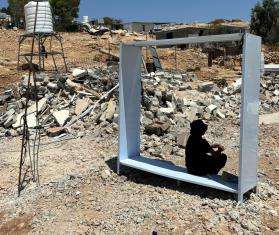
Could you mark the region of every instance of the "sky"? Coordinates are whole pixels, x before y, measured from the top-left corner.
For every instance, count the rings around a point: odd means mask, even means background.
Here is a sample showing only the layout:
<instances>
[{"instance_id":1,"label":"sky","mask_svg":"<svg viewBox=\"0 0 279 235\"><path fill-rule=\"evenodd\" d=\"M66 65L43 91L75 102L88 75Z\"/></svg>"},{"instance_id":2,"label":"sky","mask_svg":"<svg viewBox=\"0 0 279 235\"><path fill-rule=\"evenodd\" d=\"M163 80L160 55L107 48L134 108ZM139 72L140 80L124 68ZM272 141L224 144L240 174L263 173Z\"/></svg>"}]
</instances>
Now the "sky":
<instances>
[{"instance_id":1,"label":"sky","mask_svg":"<svg viewBox=\"0 0 279 235\"><path fill-rule=\"evenodd\" d=\"M137 21L175 22L191 23L194 22L208 22L218 18L232 19L239 18L248 21L250 20L250 16L251 8L255 5L258 0L81 0L79 17L81 17L85 15L90 17L91 19L96 18L102 18L106 16L122 19L124 22ZM0 6L7 6L7 1L5 0L0 0Z\"/></svg>"}]
</instances>

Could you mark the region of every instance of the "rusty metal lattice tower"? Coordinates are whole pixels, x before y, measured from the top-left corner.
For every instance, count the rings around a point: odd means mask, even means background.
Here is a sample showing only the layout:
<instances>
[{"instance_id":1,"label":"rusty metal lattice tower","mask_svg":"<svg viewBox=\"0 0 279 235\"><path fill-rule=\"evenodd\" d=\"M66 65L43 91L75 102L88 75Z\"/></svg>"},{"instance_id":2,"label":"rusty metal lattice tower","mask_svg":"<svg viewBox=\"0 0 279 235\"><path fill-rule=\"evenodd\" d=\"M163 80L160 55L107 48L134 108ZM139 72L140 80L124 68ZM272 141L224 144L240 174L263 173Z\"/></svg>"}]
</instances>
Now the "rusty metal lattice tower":
<instances>
[{"instance_id":1,"label":"rusty metal lattice tower","mask_svg":"<svg viewBox=\"0 0 279 235\"><path fill-rule=\"evenodd\" d=\"M30 33L21 35L19 38L18 57L17 65L18 71L20 68L20 62L27 57L33 56L38 58L38 66L37 70L41 71L45 70L45 59L50 56L52 60L55 71L58 71L58 65L57 67L56 57L61 57L63 61L63 64L65 68L65 72L69 71L68 70L63 45L63 39L61 35L56 32L47 33L37 32L33 32L35 33ZM29 39L30 38L35 40L34 45L37 45L37 49L35 53L33 48L32 52L22 53L22 48L27 39ZM59 46L59 50L54 50L53 48L53 44L55 41L58 42ZM47 46L46 43L49 38L49 43Z\"/></svg>"}]
</instances>

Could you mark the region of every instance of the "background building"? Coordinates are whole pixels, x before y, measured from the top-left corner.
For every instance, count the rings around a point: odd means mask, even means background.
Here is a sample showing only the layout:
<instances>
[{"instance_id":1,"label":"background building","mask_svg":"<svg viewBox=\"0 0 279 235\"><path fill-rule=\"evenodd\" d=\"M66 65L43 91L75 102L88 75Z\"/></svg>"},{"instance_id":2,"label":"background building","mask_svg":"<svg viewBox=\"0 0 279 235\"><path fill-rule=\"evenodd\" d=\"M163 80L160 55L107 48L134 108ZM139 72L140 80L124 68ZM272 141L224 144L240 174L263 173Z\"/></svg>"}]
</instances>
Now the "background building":
<instances>
[{"instance_id":1,"label":"background building","mask_svg":"<svg viewBox=\"0 0 279 235\"><path fill-rule=\"evenodd\" d=\"M144 32L148 32L153 31L160 30L162 25L167 24L167 23L148 22L130 22L128 23L124 23L124 29L125 29L129 32L137 32L139 33Z\"/></svg>"},{"instance_id":2,"label":"background building","mask_svg":"<svg viewBox=\"0 0 279 235\"><path fill-rule=\"evenodd\" d=\"M249 32L249 26L248 24L242 25L236 25L224 24L216 25L204 24L200 24L198 25L180 25L167 27L160 31L156 31L155 34L157 40L165 39L180 38L188 37L193 36L201 36L212 35L223 34L242 33Z\"/></svg>"}]
</instances>

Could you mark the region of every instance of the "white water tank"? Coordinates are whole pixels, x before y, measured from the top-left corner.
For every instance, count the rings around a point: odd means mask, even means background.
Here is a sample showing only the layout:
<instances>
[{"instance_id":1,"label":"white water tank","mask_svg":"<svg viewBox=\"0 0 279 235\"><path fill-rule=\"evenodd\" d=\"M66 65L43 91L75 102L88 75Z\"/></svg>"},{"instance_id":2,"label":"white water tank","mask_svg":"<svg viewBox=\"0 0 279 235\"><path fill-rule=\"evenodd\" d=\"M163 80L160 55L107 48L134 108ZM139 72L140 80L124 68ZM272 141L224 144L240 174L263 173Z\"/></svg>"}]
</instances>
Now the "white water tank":
<instances>
[{"instance_id":1,"label":"white water tank","mask_svg":"<svg viewBox=\"0 0 279 235\"><path fill-rule=\"evenodd\" d=\"M48 1L43 1L45 2L38 2L38 10L37 15L36 28L35 32L38 33L52 33L53 31L53 27L52 14L50 5ZM24 6L25 17L26 29L26 33L33 33L34 31L34 27L36 14L37 2L32 1L30 2Z\"/></svg>"},{"instance_id":2,"label":"white water tank","mask_svg":"<svg viewBox=\"0 0 279 235\"><path fill-rule=\"evenodd\" d=\"M83 16L83 18L82 23L85 24L89 23L89 16Z\"/></svg>"}]
</instances>

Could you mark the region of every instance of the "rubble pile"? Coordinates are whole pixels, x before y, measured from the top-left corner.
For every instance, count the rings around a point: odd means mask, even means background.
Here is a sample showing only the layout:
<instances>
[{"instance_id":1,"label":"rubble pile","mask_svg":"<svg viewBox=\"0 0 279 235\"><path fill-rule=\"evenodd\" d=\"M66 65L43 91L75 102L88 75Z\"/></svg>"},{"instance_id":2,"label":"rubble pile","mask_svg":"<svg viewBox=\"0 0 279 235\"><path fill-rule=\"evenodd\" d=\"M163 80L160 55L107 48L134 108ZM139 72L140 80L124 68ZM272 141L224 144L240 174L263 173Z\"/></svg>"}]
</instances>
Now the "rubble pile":
<instances>
[{"instance_id":1,"label":"rubble pile","mask_svg":"<svg viewBox=\"0 0 279 235\"><path fill-rule=\"evenodd\" d=\"M279 57L278 48L276 51L276 49L274 50L266 50L265 55L264 53L265 59L265 63L268 64L273 63L278 64L279 62Z\"/></svg>"},{"instance_id":2,"label":"rubble pile","mask_svg":"<svg viewBox=\"0 0 279 235\"><path fill-rule=\"evenodd\" d=\"M184 156L184 150L189 131L189 123L197 118L201 118L206 120L219 119L231 119L233 123L239 125L241 98L240 94L242 82L240 77L233 83L226 87L219 87L213 82L195 82L196 78L194 73L180 74L171 74L164 72L157 72L145 76L143 80L143 85L144 89L142 103L142 115L141 120L143 136L142 137L142 151L146 151L150 155L164 158L163 154L168 155L172 155ZM264 76L261 85L261 101L260 112L270 112L278 109L278 100L279 96L278 87L275 83L279 76L274 75ZM156 91L153 87L157 87Z\"/></svg>"},{"instance_id":3,"label":"rubble pile","mask_svg":"<svg viewBox=\"0 0 279 235\"><path fill-rule=\"evenodd\" d=\"M50 136L54 136L69 132L69 133L83 135L82 131L88 130L89 126L87 123L91 123L94 118L94 123L109 121L113 119L116 106L115 96L111 100L111 94L103 95L117 84L117 71L109 69L104 69L98 68L96 69L74 69L71 75L67 74L59 75L55 74L51 75L40 73L36 75L36 85L38 92L38 104L36 105L35 89L34 79L31 76L30 83L30 95L31 99L28 103L27 112L27 124L29 128L34 129L40 127L44 132ZM28 97L28 76L24 75L21 80L17 89L12 89L6 90L0 98L0 134L7 136L16 136L22 132L24 112L25 114L26 97ZM103 114L89 116L94 108L96 113L100 112ZM39 122L37 122L36 115L36 106L38 107ZM99 102L100 100L105 103Z\"/></svg>"},{"instance_id":4,"label":"rubble pile","mask_svg":"<svg viewBox=\"0 0 279 235\"><path fill-rule=\"evenodd\" d=\"M27 108L27 121L28 127L33 129L41 127L44 133L51 137L63 135L70 133L81 137L97 126L105 129L106 134L112 134L118 130L118 99L117 95L118 73L117 68L112 66L105 69L99 67L89 70L74 68L71 74L64 74L60 75L40 73L36 75L38 94L38 102L39 124L36 119L35 85L33 78L30 79L31 99ZM198 81L194 71L181 74L175 74L161 71L156 73L144 74L142 82L143 87L141 124L143 135L143 142L147 142L144 149L154 154L166 151L154 151L153 146L160 141L159 137L172 146L185 146L185 137L179 131L183 130L185 132L190 122L198 118L202 118L206 120L230 118L236 125L239 121L241 78L237 79L234 83L224 87L219 83ZM0 132L2 136L14 136L21 134L27 94L28 76L24 74L17 89L6 90L0 98ZM266 113L278 108L279 92L278 76L272 74L263 77L261 84L261 93L262 99L261 111ZM175 147L176 154L182 154L179 148Z\"/></svg>"},{"instance_id":5,"label":"rubble pile","mask_svg":"<svg viewBox=\"0 0 279 235\"><path fill-rule=\"evenodd\" d=\"M279 75L273 74L271 72L271 74L263 76L261 82L261 93L262 97L261 101L261 107L264 112L278 111L279 109Z\"/></svg>"}]
</instances>

